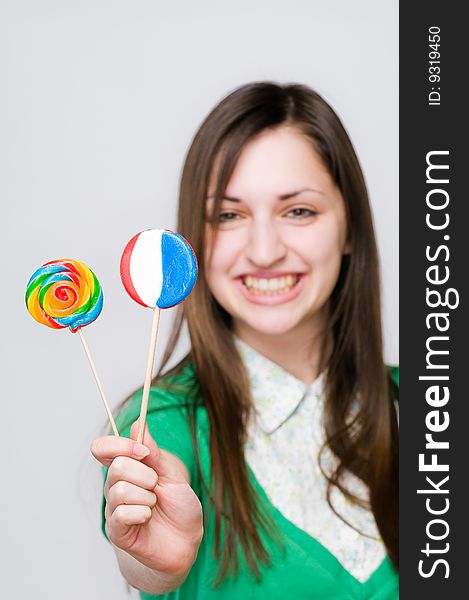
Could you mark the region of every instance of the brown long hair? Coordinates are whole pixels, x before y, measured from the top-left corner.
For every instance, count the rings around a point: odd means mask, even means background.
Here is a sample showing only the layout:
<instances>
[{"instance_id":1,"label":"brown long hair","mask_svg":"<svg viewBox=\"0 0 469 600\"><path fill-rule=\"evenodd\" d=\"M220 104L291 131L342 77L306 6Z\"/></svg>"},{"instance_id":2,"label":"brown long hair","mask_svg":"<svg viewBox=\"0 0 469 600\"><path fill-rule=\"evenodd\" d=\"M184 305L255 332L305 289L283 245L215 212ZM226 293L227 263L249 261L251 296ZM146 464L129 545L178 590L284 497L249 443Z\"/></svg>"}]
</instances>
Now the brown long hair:
<instances>
[{"instance_id":1,"label":"brown long hair","mask_svg":"<svg viewBox=\"0 0 469 600\"><path fill-rule=\"evenodd\" d=\"M338 117L324 99L306 86L261 82L242 86L223 99L207 117L194 137L186 158L180 186L178 231L189 240L199 259L199 277L192 294L179 308L156 383L172 354L185 319L190 335L192 351L171 373L190 360L194 363L198 387L208 414L211 434L210 439L212 500L215 514L215 555L220 561L219 582L229 570L238 568L237 542L241 544L248 566L258 575L258 562L268 563L269 559L258 528L272 534L272 523L266 518L249 478L244 453L247 423L251 408L249 384L243 364L234 344L230 315L216 302L208 287L204 270L205 256L206 202L210 177L216 176L215 201L212 226L215 231L222 197L237 160L246 144L264 130L285 125L294 126L309 138L344 199L351 253L343 257L340 275L332 294L326 330L332 340L332 352L326 357L323 349L321 367L327 366L325 414L326 444L338 458L338 466L332 474L327 474L329 504L332 486L336 486L355 502L363 503L342 484L342 475L349 469L369 487L371 509L390 558L397 568L398 562L398 457L397 426L393 403L394 390L383 361L378 254L366 186L353 146Z\"/></svg>"}]
</instances>

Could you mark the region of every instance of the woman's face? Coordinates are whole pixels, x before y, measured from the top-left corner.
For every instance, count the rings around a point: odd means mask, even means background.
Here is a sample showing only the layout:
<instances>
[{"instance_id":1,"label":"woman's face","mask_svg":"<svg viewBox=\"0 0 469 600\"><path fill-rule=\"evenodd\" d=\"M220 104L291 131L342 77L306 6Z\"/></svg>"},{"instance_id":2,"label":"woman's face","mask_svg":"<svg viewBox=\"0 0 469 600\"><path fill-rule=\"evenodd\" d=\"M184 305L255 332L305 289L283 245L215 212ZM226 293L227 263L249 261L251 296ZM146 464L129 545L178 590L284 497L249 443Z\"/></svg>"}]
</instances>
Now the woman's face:
<instances>
[{"instance_id":1,"label":"woman's face","mask_svg":"<svg viewBox=\"0 0 469 600\"><path fill-rule=\"evenodd\" d=\"M338 277L343 254L348 252L344 200L309 140L294 127L282 126L275 129L265 131L248 143L242 152L229 181L221 207L221 213L215 236L207 223L206 275L210 290L221 306L233 317L234 331L243 338L243 333L283 334L305 325L322 328L327 303ZM206 204L208 217L213 209L213 185Z\"/></svg>"}]
</instances>

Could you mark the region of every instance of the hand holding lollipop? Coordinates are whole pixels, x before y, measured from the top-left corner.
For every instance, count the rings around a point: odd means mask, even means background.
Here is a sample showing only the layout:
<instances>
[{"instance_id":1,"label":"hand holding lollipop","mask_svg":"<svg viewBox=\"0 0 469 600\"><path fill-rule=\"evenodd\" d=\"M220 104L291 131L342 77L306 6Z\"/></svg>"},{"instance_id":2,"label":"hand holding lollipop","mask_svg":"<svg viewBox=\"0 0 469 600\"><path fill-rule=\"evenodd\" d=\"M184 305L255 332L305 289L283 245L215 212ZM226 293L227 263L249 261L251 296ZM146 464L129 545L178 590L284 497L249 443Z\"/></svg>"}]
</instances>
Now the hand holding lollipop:
<instances>
[{"instance_id":1,"label":"hand holding lollipop","mask_svg":"<svg viewBox=\"0 0 469 600\"><path fill-rule=\"evenodd\" d=\"M126 290L132 299L143 306L154 309L154 314L141 409L137 441L142 443L155 353L160 310L175 306L183 301L191 292L197 277L197 259L189 243L177 233L164 229L150 229L139 233L128 242L122 255L120 267L121 279Z\"/></svg>"},{"instance_id":2,"label":"hand holding lollipop","mask_svg":"<svg viewBox=\"0 0 469 600\"><path fill-rule=\"evenodd\" d=\"M32 317L40 323L54 329L63 329L67 327L74 333L78 332L85 350L115 435L119 435L88 347L81 328L93 322L101 312L103 304L103 295L101 287L94 273L85 265L79 261L67 259L60 259L46 263L34 272L27 285L26 295L25 299L27 308Z\"/></svg>"}]
</instances>

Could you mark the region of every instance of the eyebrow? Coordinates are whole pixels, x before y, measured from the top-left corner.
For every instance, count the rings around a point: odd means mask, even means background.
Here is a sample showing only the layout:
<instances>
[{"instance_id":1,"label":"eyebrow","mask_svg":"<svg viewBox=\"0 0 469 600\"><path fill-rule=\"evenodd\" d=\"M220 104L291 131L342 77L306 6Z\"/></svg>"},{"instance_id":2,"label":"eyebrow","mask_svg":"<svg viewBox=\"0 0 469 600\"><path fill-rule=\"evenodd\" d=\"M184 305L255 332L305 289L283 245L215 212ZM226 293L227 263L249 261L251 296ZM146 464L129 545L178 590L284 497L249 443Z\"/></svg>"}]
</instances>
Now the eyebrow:
<instances>
[{"instance_id":1,"label":"eyebrow","mask_svg":"<svg viewBox=\"0 0 469 600\"><path fill-rule=\"evenodd\" d=\"M311 188L302 188L302 189L287 193L279 195L278 198L280 201L287 200L291 198L301 194L305 192L311 192L323 195L325 194L319 190ZM221 199L229 201L236 203L240 203L242 200L235 197L229 196L225 194ZM213 196L209 196L206 200L213 200L214 198Z\"/></svg>"},{"instance_id":2,"label":"eyebrow","mask_svg":"<svg viewBox=\"0 0 469 600\"><path fill-rule=\"evenodd\" d=\"M318 190L311 188L302 188L302 189L294 191L293 192L284 194L279 196L280 201L281 200L286 200L293 197L298 195L304 192L311 192L316 193L321 195L325 195L319 190Z\"/></svg>"}]
</instances>

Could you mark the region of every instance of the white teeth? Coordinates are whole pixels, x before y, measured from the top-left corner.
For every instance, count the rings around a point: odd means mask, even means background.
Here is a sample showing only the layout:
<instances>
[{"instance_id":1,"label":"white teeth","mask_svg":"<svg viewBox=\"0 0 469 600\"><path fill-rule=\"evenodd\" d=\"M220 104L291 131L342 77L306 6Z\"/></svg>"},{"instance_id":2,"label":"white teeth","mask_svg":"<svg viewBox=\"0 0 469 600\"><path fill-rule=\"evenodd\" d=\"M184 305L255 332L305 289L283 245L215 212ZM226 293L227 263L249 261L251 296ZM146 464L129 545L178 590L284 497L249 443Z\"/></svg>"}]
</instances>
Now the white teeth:
<instances>
[{"instance_id":1,"label":"white teeth","mask_svg":"<svg viewBox=\"0 0 469 600\"><path fill-rule=\"evenodd\" d=\"M285 293L291 289L297 282L297 277L292 275L288 275L286 276L271 278L257 278L250 276L246 276L243 281L246 287L255 293L265 293L269 294L273 292L276 293Z\"/></svg>"}]
</instances>

